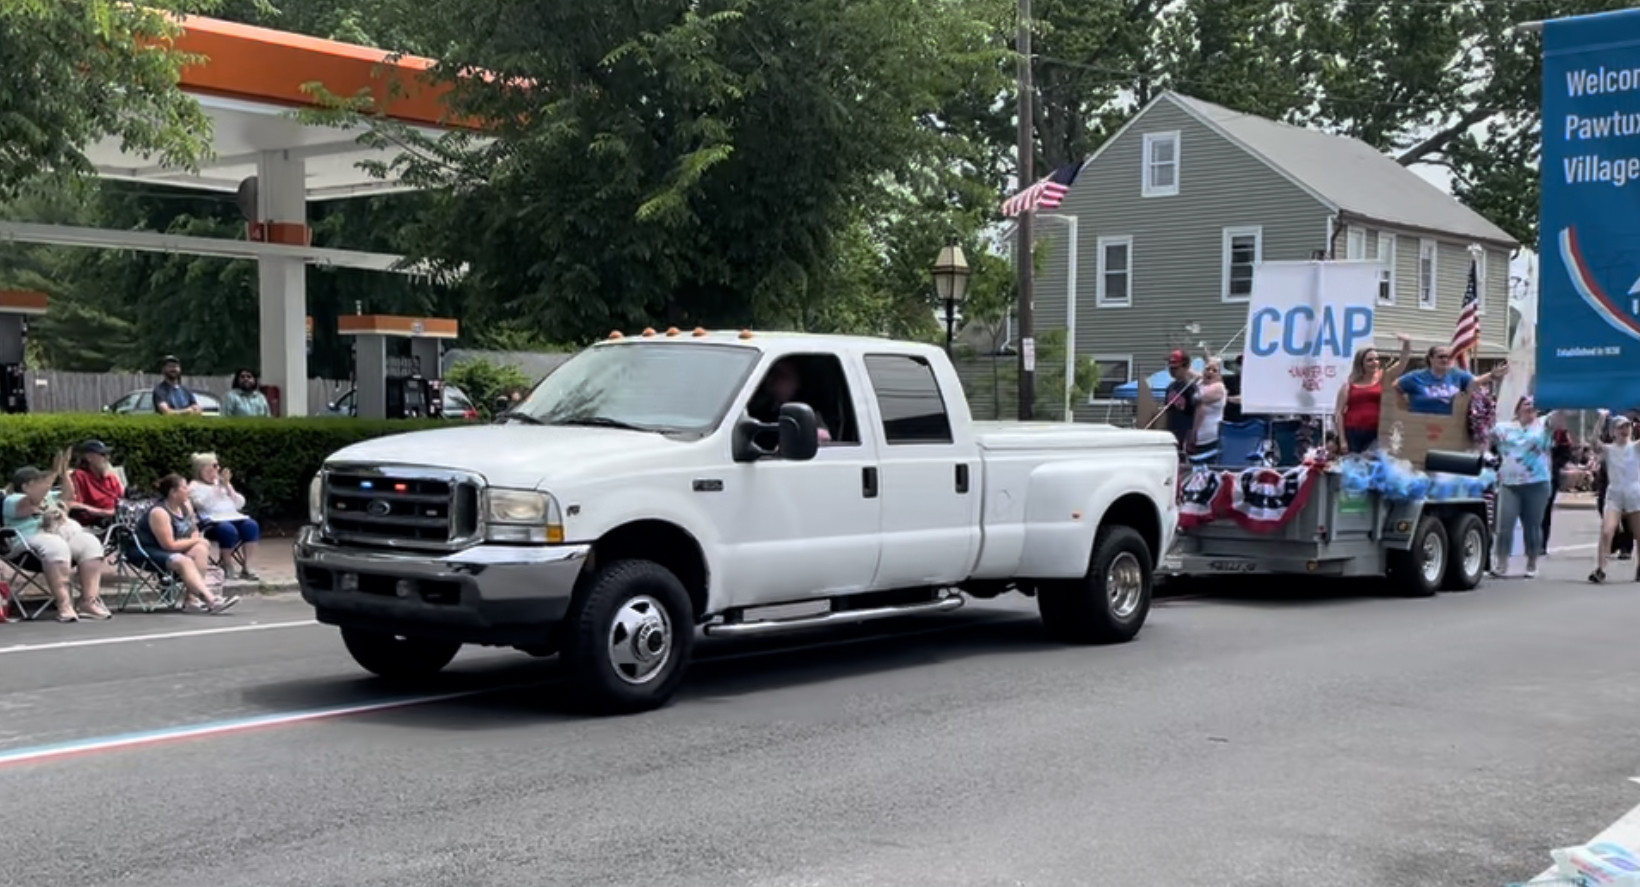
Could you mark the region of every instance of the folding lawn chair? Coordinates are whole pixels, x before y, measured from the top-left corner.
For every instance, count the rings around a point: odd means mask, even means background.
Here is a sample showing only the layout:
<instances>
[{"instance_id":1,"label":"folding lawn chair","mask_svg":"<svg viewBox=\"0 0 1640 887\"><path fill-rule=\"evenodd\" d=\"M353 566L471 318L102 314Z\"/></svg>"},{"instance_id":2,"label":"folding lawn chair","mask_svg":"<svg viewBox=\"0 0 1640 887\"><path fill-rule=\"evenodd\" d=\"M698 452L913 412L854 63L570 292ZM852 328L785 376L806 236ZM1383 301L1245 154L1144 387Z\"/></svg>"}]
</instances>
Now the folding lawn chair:
<instances>
[{"instance_id":1,"label":"folding lawn chair","mask_svg":"<svg viewBox=\"0 0 1640 887\"><path fill-rule=\"evenodd\" d=\"M53 607L54 603L43 573L43 565L29 548L19 533L14 528L0 528L0 562L12 572L10 584L11 605L24 620L35 620L48 609Z\"/></svg>"},{"instance_id":2,"label":"folding lawn chair","mask_svg":"<svg viewBox=\"0 0 1640 887\"><path fill-rule=\"evenodd\" d=\"M123 588L115 608L123 612L134 606L144 612L181 608L186 597L184 587L178 577L168 569L150 560L136 531L137 526L159 502L156 498L142 499L122 499L116 509L116 517L105 540L105 548L115 560L116 580Z\"/></svg>"}]
</instances>

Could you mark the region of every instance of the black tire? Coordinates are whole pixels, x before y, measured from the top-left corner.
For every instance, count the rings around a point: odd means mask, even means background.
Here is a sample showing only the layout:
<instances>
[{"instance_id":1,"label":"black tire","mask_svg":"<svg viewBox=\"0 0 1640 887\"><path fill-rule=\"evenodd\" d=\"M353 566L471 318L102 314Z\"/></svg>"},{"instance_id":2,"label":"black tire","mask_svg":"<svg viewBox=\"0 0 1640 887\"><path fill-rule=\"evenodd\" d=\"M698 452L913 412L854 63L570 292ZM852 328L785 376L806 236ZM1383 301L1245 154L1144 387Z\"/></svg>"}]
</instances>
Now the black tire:
<instances>
[{"instance_id":1,"label":"black tire","mask_svg":"<svg viewBox=\"0 0 1640 887\"><path fill-rule=\"evenodd\" d=\"M388 680L405 681L430 678L447 666L460 649L460 643L414 638L399 637L391 634L342 627L341 632L344 644L354 660L366 670Z\"/></svg>"},{"instance_id":2,"label":"black tire","mask_svg":"<svg viewBox=\"0 0 1640 887\"><path fill-rule=\"evenodd\" d=\"M1435 515L1424 515L1411 538L1410 548L1406 551L1393 551L1389 553L1389 571L1391 580L1409 597L1430 597L1436 594L1445 578L1451 549L1444 527Z\"/></svg>"},{"instance_id":3,"label":"black tire","mask_svg":"<svg viewBox=\"0 0 1640 887\"><path fill-rule=\"evenodd\" d=\"M622 560L607 565L589 580L570 610L563 637L563 658L570 675L575 697L581 708L600 714L634 713L659 708L669 701L685 677L695 638L693 609L687 592L677 576L657 563L641 560Z\"/></svg>"},{"instance_id":4,"label":"black tire","mask_svg":"<svg viewBox=\"0 0 1640 887\"><path fill-rule=\"evenodd\" d=\"M1107 644L1128 642L1137 635L1147 618L1153 591L1153 559L1147 544L1136 530L1124 525L1103 528L1095 540L1088 575L1080 580L1042 582L1038 590L1038 605L1046 635L1057 641L1074 644Z\"/></svg>"},{"instance_id":5,"label":"black tire","mask_svg":"<svg viewBox=\"0 0 1640 887\"><path fill-rule=\"evenodd\" d=\"M1456 515L1445 528L1450 545L1447 567L1442 590L1460 592L1473 590L1480 584L1490 562L1491 552L1491 539L1484 521L1473 513L1463 512Z\"/></svg>"}]
</instances>

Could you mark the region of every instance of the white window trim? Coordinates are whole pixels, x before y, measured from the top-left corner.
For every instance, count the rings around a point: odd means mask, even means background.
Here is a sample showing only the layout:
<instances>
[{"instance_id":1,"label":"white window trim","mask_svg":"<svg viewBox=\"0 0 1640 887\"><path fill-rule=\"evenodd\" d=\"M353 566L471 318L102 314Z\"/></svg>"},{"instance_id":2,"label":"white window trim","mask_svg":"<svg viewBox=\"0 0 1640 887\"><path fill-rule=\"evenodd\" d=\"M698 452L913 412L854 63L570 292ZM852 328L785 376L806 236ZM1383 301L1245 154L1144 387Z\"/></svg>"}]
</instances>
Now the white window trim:
<instances>
[{"instance_id":1,"label":"white window trim","mask_svg":"<svg viewBox=\"0 0 1640 887\"><path fill-rule=\"evenodd\" d=\"M1387 298L1379 298L1377 303L1382 306L1392 307L1396 305L1398 264L1397 265L1398 237L1392 233L1379 231L1376 246L1376 259L1387 274L1388 292Z\"/></svg>"},{"instance_id":2,"label":"white window trim","mask_svg":"<svg viewBox=\"0 0 1640 887\"><path fill-rule=\"evenodd\" d=\"M1484 251L1477 257L1470 256L1475 259L1477 290L1477 301L1478 315L1487 316L1487 277L1488 263L1486 254Z\"/></svg>"},{"instance_id":3,"label":"white window trim","mask_svg":"<svg viewBox=\"0 0 1640 887\"><path fill-rule=\"evenodd\" d=\"M1417 295L1418 307L1422 310L1434 311L1438 309L1439 265L1439 241L1425 238L1419 240L1419 248L1417 282ZM1427 249L1430 267L1429 276L1429 301L1425 302L1425 285L1423 263Z\"/></svg>"},{"instance_id":4,"label":"white window trim","mask_svg":"<svg viewBox=\"0 0 1640 887\"><path fill-rule=\"evenodd\" d=\"M1250 236L1255 237L1254 258L1253 264L1255 268L1262 263L1262 226L1240 226L1238 227L1227 227L1222 230L1221 251L1221 301L1228 303L1247 303L1250 299L1250 295L1246 297L1233 297L1230 292L1232 260L1232 244L1235 237Z\"/></svg>"},{"instance_id":5,"label":"white window trim","mask_svg":"<svg viewBox=\"0 0 1640 887\"><path fill-rule=\"evenodd\" d=\"M1133 303L1134 281L1134 262L1133 239L1131 235L1098 237L1096 244L1096 308L1124 308L1131 307ZM1119 301L1108 299L1106 293L1106 248L1113 246L1125 246L1127 254L1127 267L1125 272L1127 280L1126 299Z\"/></svg>"},{"instance_id":6,"label":"white window trim","mask_svg":"<svg viewBox=\"0 0 1640 887\"><path fill-rule=\"evenodd\" d=\"M1103 362L1121 362L1127 365L1127 381L1133 381L1133 354L1093 354L1089 359L1096 363ZM1118 398L1098 398L1097 390L1088 394L1087 405L1094 406L1114 405L1126 403Z\"/></svg>"},{"instance_id":7,"label":"white window trim","mask_svg":"<svg viewBox=\"0 0 1640 887\"><path fill-rule=\"evenodd\" d=\"M1145 198L1175 196L1180 192L1180 174L1182 170L1181 156L1182 140L1180 131L1148 133L1143 136L1141 169L1142 183L1141 195ZM1173 166L1174 170L1173 184L1169 187L1161 188L1153 188L1151 184L1152 146L1156 141L1172 140L1174 148Z\"/></svg>"},{"instance_id":8,"label":"white window trim","mask_svg":"<svg viewBox=\"0 0 1640 887\"><path fill-rule=\"evenodd\" d=\"M1351 226L1346 233L1346 259L1350 261L1366 261L1366 230Z\"/></svg>"}]
</instances>

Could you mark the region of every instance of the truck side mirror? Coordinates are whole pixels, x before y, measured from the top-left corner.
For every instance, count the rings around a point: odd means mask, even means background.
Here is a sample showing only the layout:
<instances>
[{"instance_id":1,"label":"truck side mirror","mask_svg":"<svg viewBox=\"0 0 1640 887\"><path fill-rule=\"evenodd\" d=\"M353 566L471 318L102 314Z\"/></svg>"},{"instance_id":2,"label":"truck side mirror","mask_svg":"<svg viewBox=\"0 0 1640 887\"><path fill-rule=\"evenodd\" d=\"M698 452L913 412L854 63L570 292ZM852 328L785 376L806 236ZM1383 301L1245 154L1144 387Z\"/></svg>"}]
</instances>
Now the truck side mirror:
<instances>
[{"instance_id":1,"label":"truck side mirror","mask_svg":"<svg viewBox=\"0 0 1640 887\"><path fill-rule=\"evenodd\" d=\"M818 419L812 407L798 402L781 406L777 423L762 423L748 416L739 420L734 427L732 447L734 462L752 462L767 458L781 458L793 461L805 461L813 459L819 448ZM758 436L768 436L771 432L778 436L778 447L772 450L761 446L757 441Z\"/></svg>"}]
</instances>

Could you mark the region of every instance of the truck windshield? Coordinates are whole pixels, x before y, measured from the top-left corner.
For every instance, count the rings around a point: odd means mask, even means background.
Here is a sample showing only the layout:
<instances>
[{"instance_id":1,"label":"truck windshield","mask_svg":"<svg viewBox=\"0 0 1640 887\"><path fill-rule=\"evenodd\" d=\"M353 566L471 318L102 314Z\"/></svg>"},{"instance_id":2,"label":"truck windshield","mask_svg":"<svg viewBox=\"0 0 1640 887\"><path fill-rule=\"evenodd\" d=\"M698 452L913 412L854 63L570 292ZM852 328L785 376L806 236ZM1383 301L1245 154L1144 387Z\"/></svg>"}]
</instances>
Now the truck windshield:
<instances>
[{"instance_id":1,"label":"truck windshield","mask_svg":"<svg viewBox=\"0 0 1640 887\"><path fill-rule=\"evenodd\" d=\"M633 343L589 348L563 364L536 387L529 397L510 412L510 417L529 424L602 426L668 433L704 434L716 428L759 356L756 350L739 346L696 343Z\"/></svg>"}]
</instances>

